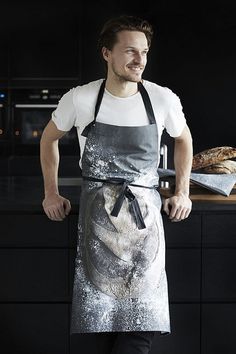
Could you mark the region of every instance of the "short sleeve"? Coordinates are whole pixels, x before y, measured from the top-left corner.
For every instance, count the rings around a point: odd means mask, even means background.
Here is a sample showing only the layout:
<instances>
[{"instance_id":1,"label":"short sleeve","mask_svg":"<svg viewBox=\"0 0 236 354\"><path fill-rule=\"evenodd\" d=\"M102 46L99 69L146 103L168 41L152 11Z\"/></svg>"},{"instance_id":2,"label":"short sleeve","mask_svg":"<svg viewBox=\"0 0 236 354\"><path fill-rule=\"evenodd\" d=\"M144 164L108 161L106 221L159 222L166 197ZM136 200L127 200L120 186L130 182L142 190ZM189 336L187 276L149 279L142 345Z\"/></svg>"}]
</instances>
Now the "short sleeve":
<instances>
[{"instance_id":1,"label":"short sleeve","mask_svg":"<svg viewBox=\"0 0 236 354\"><path fill-rule=\"evenodd\" d=\"M68 131L74 126L76 119L76 111L75 109L73 97L75 88L72 88L66 93L62 96L58 103L58 105L56 109L52 112L52 116L51 118L56 125L59 130L64 131Z\"/></svg>"},{"instance_id":2,"label":"short sleeve","mask_svg":"<svg viewBox=\"0 0 236 354\"><path fill-rule=\"evenodd\" d=\"M165 126L166 130L171 137L176 137L180 136L186 124L186 120L185 116L183 112L183 108L180 100L178 96L170 90L168 88L168 90L171 94L171 96L169 100L169 105L166 116L165 121Z\"/></svg>"}]
</instances>

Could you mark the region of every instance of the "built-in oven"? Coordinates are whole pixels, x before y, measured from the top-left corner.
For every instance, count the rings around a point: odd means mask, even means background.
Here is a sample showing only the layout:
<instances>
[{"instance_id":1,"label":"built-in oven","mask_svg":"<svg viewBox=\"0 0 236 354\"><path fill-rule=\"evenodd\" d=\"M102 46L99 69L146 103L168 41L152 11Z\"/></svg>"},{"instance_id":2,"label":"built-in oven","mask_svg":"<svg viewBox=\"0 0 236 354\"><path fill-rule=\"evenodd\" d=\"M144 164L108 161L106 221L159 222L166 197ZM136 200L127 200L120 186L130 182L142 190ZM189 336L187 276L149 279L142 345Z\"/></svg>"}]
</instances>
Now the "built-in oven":
<instances>
[{"instance_id":1,"label":"built-in oven","mask_svg":"<svg viewBox=\"0 0 236 354\"><path fill-rule=\"evenodd\" d=\"M40 149L40 140L43 130L50 119L52 113L56 108L61 97L69 89L57 89L59 88L51 89L46 88L42 89L18 89L12 90L12 94L11 98L12 104L12 132L13 148L12 155L39 155ZM76 128L74 126L70 131L63 136L59 141L60 155L79 155L79 147Z\"/></svg>"},{"instance_id":2,"label":"built-in oven","mask_svg":"<svg viewBox=\"0 0 236 354\"><path fill-rule=\"evenodd\" d=\"M8 94L7 89L0 89L0 156L2 157L6 157L9 153L10 148L11 144L10 139L9 122L8 109Z\"/></svg>"}]
</instances>

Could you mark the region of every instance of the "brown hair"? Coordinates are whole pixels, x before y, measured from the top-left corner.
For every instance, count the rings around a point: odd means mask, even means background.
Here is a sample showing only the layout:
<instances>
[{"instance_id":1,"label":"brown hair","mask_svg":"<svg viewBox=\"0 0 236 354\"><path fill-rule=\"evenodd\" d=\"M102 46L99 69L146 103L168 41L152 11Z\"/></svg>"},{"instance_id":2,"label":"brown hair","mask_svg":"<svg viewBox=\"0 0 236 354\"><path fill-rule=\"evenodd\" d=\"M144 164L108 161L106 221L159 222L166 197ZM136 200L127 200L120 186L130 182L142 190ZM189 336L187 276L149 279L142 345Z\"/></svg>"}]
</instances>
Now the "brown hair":
<instances>
[{"instance_id":1,"label":"brown hair","mask_svg":"<svg viewBox=\"0 0 236 354\"><path fill-rule=\"evenodd\" d=\"M108 20L104 25L100 33L100 36L98 42L98 48L100 52L103 47L105 47L111 51L113 47L116 42L117 42L117 38L116 34L121 31L125 30L132 31L136 31L143 32L146 36L148 44L148 47L150 47L153 33L152 27L147 21L135 16L122 15L118 17Z\"/></svg>"}]
</instances>

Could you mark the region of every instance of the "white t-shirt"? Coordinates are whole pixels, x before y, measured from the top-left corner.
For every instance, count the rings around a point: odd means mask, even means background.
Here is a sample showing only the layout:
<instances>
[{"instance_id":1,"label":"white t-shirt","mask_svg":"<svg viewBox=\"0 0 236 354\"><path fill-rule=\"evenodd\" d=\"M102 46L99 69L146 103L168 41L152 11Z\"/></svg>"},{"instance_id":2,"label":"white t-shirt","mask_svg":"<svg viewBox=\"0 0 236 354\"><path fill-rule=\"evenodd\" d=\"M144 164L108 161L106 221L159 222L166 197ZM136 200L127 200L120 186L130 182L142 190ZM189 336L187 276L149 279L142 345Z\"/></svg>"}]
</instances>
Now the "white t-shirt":
<instances>
[{"instance_id":1,"label":"white t-shirt","mask_svg":"<svg viewBox=\"0 0 236 354\"><path fill-rule=\"evenodd\" d=\"M52 113L52 119L59 130L68 131L74 126L77 128L80 150L82 158L86 139L87 138L81 135L83 130L94 118L94 112L98 93L103 79L100 79L84 85L75 87L71 89L61 97L57 107ZM159 139L159 145L164 128L171 137L178 137L181 133L186 123L186 120L184 115L179 97L168 88L156 84L143 79L143 84L149 95L154 112L158 129ZM146 112L140 92L128 97L123 98L114 96L105 89L104 95L101 104L96 121L108 124L120 126L141 126L150 124ZM81 168L81 157L79 162Z\"/></svg>"}]
</instances>

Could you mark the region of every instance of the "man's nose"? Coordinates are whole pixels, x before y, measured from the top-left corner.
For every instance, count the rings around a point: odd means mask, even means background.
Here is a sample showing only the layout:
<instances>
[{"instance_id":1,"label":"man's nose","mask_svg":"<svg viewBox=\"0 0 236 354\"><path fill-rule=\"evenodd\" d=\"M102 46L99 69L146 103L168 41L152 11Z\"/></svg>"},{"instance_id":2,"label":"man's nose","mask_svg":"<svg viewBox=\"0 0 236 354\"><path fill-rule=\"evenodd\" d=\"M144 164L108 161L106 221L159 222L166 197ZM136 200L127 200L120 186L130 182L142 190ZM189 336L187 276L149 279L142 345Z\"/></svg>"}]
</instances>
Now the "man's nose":
<instances>
[{"instance_id":1,"label":"man's nose","mask_svg":"<svg viewBox=\"0 0 236 354\"><path fill-rule=\"evenodd\" d=\"M138 61L136 62L141 63L142 61L142 57L141 53L137 52L135 54L135 61Z\"/></svg>"}]
</instances>

